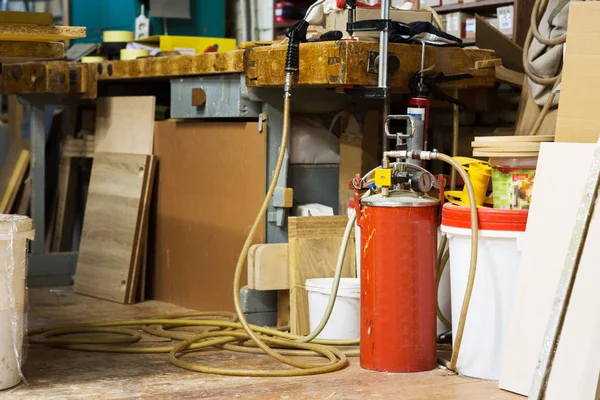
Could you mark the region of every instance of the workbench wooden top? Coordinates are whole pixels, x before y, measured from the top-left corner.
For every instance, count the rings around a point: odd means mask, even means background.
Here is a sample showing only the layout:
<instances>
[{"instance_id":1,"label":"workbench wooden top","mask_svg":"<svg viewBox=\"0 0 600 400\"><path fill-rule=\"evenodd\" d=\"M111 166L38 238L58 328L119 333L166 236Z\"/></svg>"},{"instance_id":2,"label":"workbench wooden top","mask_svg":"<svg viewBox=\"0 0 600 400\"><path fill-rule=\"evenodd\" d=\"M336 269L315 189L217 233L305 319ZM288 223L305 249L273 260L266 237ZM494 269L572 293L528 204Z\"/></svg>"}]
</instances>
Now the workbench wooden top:
<instances>
[{"instance_id":1,"label":"workbench wooden top","mask_svg":"<svg viewBox=\"0 0 600 400\"><path fill-rule=\"evenodd\" d=\"M57 61L4 65L0 77L0 94L37 94L48 93L60 95L74 95L86 98L96 98L97 86L104 81L151 79L168 79L177 77L210 75L234 73L246 73L248 87L282 87L284 82L284 69L287 44L282 44L227 52L177 56L144 58L130 61L108 61L101 63L86 64ZM367 72L369 52L378 50L378 44L373 42L345 41L305 43L300 48L300 71L295 84L299 86L322 87L373 86L377 84L377 74ZM427 47L425 60L426 66L434 66L433 71L448 74L470 73L474 78L444 84L444 87L467 87L492 86L495 81L495 73L493 68L475 69L476 61L491 59L495 57L492 50L466 49L455 47ZM394 54L400 59L400 69L391 75L391 87L398 92L408 92L408 79L421 67L421 45L390 44L390 54Z\"/></svg>"}]
</instances>

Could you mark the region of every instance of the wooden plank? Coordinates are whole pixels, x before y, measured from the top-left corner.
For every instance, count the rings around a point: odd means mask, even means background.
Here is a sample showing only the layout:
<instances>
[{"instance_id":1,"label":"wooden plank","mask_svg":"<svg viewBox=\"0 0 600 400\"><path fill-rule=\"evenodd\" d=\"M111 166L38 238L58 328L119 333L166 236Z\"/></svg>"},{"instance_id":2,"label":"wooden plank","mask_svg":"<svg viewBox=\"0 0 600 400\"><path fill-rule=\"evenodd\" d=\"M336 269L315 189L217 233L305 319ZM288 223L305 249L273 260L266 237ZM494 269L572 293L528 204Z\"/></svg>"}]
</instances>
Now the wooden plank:
<instances>
[{"instance_id":1,"label":"wooden plank","mask_svg":"<svg viewBox=\"0 0 600 400\"><path fill-rule=\"evenodd\" d=\"M136 154L153 154L155 97L146 96L144 97L115 97L98 99L97 108L95 134L95 142L96 152L102 152Z\"/></svg>"},{"instance_id":2,"label":"wooden plank","mask_svg":"<svg viewBox=\"0 0 600 400\"><path fill-rule=\"evenodd\" d=\"M14 64L3 64L0 76L0 92L7 94L40 94L67 95L77 98L95 98L97 94L97 67L92 64L58 62L34 62Z\"/></svg>"},{"instance_id":3,"label":"wooden plank","mask_svg":"<svg viewBox=\"0 0 600 400\"><path fill-rule=\"evenodd\" d=\"M232 73L240 73L244 72L244 50L235 50L227 52L206 53L197 55L141 58L143 59L120 61L110 61L102 63L98 68L100 72L97 79L101 80L134 79L157 77L161 77L166 78L174 76L211 75L213 74Z\"/></svg>"},{"instance_id":4,"label":"wooden plank","mask_svg":"<svg viewBox=\"0 0 600 400\"><path fill-rule=\"evenodd\" d=\"M139 286L142 274L143 262L144 255L147 251L146 242L147 242L150 206L157 161L156 157L152 156L148 158L148 160L142 192L141 205L139 212L134 243L134 255L132 262L131 274L127 291L127 304L133 304L141 290Z\"/></svg>"},{"instance_id":5,"label":"wooden plank","mask_svg":"<svg viewBox=\"0 0 600 400\"><path fill-rule=\"evenodd\" d=\"M511 70L501 65L495 67L496 79L501 82L504 82L516 87L522 87L525 80L525 75L520 72Z\"/></svg>"},{"instance_id":6,"label":"wooden plank","mask_svg":"<svg viewBox=\"0 0 600 400\"><path fill-rule=\"evenodd\" d=\"M580 263L555 357L552 370L546 391L546 400L579 399L599 399L597 389L600 371L600 348L597 344L598 334L600 327L600 303L590 300L597 296L600 279L600 270L597 263L600 258L600 219L597 203L587 235L586 243L581 256ZM589 175L585 171L581 171L581 175Z\"/></svg>"},{"instance_id":7,"label":"wooden plank","mask_svg":"<svg viewBox=\"0 0 600 400\"><path fill-rule=\"evenodd\" d=\"M484 151L507 152L530 151L539 151L540 147L540 143L522 143L518 142L514 143L492 143L478 142L474 141L476 142L472 142L472 148Z\"/></svg>"},{"instance_id":8,"label":"wooden plank","mask_svg":"<svg viewBox=\"0 0 600 400\"><path fill-rule=\"evenodd\" d=\"M511 70L524 73L522 61L522 48L497 29L488 23L485 19L478 15L476 17L476 29L477 33L476 38L476 46L482 49L492 49L495 51L496 57L501 58L504 66Z\"/></svg>"},{"instance_id":9,"label":"wooden plank","mask_svg":"<svg viewBox=\"0 0 600 400\"><path fill-rule=\"evenodd\" d=\"M475 63L475 68L477 69L488 68L492 68L497 67L502 65L502 61L499 57L494 59L485 60L477 61Z\"/></svg>"},{"instance_id":10,"label":"wooden plank","mask_svg":"<svg viewBox=\"0 0 600 400\"><path fill-rule=\"evenodd\" d=\"M43 26L48 26L53 24L53 14L46 12L28 12L6 11L0 11L0 24L31 24Z\"/></svg>"},{"instance_id":11,"label":"wooden plank","mask_svg":"<svg viewBox=\"0 0 600 400\"><path fill-rule=\"evenodd\" d=\"M126 303L126 293L134 251L134 243L146 170L147 160L151 156L135 154L97 153L94 159L84 220L74 287L75 292L121 303Z\"/></svg>"},{"instance_id":12,"label":"wooden plank","mask_svg":"<svg viewBox=\"0 0 600 400\"><path fill-rule=\"evenodd\" d=\"M258 122L194 122L176 123L171 121L155 123L155 154L159 160L156 187L156 202L152 208L151 253L149 258L153 264L149 266L152 273L150 298L157 299L202 310L234 310L231 292L233 272L247 233L262 203L266 190L266 135L258 131ZM264 223L255 236L255 243L264 243ZM190 177L197 177L200 183L191 183ZM242 286L246 284L246 275L243 273Z\"/></svg>"},{"instance_id":13,"label":"wooden plank","mask_svg":"<svg viewBox=\"0 0 600 400\"><path fill-rule=\"evenodd\" d=\"M24 118L24 106L18 100L16 94L8 96L8 125L10 140L10 145L21 140L22 140L22 129Z\"/></svg>"},{"instance_id":14,"label":"wooden plank","mask_svg":"<svg viewBox=\"0 0 600 400\"><path fill-rule=\"evenodd\" d=\"M30 155L30 151L23 148L23 144L19 141L12 144L10 148L6 159L0 171L0 214L5 214L10 213L21 185L22 185L25 174L29 165Z\"/></svg>"},{"instance_id":15,"label":"wooden plank","mask_svg":"<svg viewBox=\"0 0 600 400\"><path fill-rule=\"evenodd\" d=\"M290 323L290 290L278 290L277 309L277 327L281 328L285 327L289 327Z\"/></svg>"},{"instance_id":16,"label":"wooden plank","mask_svg":"<svg viewBox=\"0 0 600 400\"><path fill-rule=\"evenodd\" d=\"M478 149L473 149L473 157L534 157L538 155L540 151L494 151L496 150L491 151L487 151Z\"/></svg>"},{"instance_id":17,"label":"wooden plank","mask_svg":"<svg viewBox=\"0 0 600 400\"><path fill-rule=\"evenodd\" d=\"M143 302L147 300L146 293L147 280L148 264L148 254L149 250L148 245L148 229L146 229L145 234L142 240L142 249L143 247L142 255L142 259L140 269L140 280L137 291L136 302Z\"/></svg>"},{"instance_id":18,"label":"wooden plank","mask_svg":"<svg viewBox=\"0 0 600 400\"><path fill-rule=\"evenodd\" d=\"M550 135L537 135L535 136L481 136L475 137L475 143L481 144L485 144L485 143L501 145L508 144L519 143L526 142L524 143L554 142L554 136Z\"/></svg>"},{"instance_id":19,"label":"wooden plank","mask_svg":"<svg viewBox=\"0 0 600 400\"><path fill-rule=\"evenodd\" d=\"M288 254L288 243L281 244L262 244L254 246L248 257L248 288L256 290L282 290L289 289Z\"/></svg>"},{"instance_id":20,"label":"wooden plank","mask_svg":"<svg viewBox=\"0 0 600 400\"><path fill-rule=\"evenodd\" d=\"M512 38L515 43L520 46L523 47L530 27L531 15L535 2L528 0L515 0L514 3L513 30L513 34Z\"/></svg>"},{"instance_id":21,"label":"wooden plank","mask_svg":"<svg viewBox=\"0 0 600 400\"><path fill-rule=\"evenodd\" d=\"M23 24L0 24L0 41L13 41L36 42L52 42L70 39L86 38L86 28L82 27L50 26L43 26Z\"/></svg>"},{"instance_id":22,"label":"wooden plank","mask_svg":"<svg viewBox=\"0 0 600 400\"><path fill-rule=\"evenodd\" d=\"M303 335L310 333L308 310L308 297L304 287L306 279L333 277L344 231L348 221L347 216L336 216L332 217L288 217L289 255L288 253L290 288L290 326L292 334ZM356 277L356 269L354 241L352 239L348 244L343 270L342 277Z\"/></svg>"},{"instance_id":23,"label":"wooden plank","mask_svg":"<svg viewBox=\"0 0 600 400\"><path fill-rule=\"evenodd\" d=\"M366 67L369 51L378 51L378 43L355 41L338 41L333 42L303 43L300 48L300 70L296 84L300 86L338 86L342 85L377 86L377 74L369 74ZM494 51L474 49L463 49L455 47L431 47L426 50L425 65L434 65L434 72L442 72L446 74L469 73L474 74L473 78L440 85L446 88L480 86L493 86L495 81L493 69L475 69L475 61L495 58ZM247 82L248 86L283 86L285 73L284 69L287 49L287 45L277 45L265 47L258 47L248 50ZM421 46L404 44L391 44L389 51L400 59L400 70L391 75L391 86L395 91L408 92L407 82L421 66Z\"/></svg>"},{"instance_id":24,"label":"wooden plank","mask_svg":"<svg viewBox=\"0 0 600 400\"><path fill-rule=\"evenodd\" d=\"M76 187L78 173L76 168L73 167L73 160L63 154L59 167L57 195L56 219L54 229L52 248L53 252L67 251L70 250L73 230L74 204L77 186Z\"/></svg>"},{"instance_id":25,"label":"wooden plank","mask_svg":"<svg viewBox=\"0 0 600 400\"><path fill-rule=\"evenodd\" d=\"M64 44L60 42L48 42L44 43L40 42L0 41L0 62L5 63L19 63L31 61L35 61L52 60L64 58L65 54L64 49Z\"/></svg>"},{"instance_id":26,"label":"wooden plank","mask_svg":"<svg viewBox=\"0 0 600 400\"><path fill-rule=\"evenodd\" d=\"M524 395L528 394L537 364L557 288L566 258L582 195L596 144L544 143L540 153L525 239L526 244L521 257L521 263L514 304L514 310L507 334L501 375L499 386L504 389ZM568 169L556 168L557 163L564 158L564 154L578 154L570 161ZM549 201L554 195L556 188L556 182L562 182L560 203ZM581 355L591 355L586 349L576 346ZM592 309L588 308L587 316L595 315ZM580 381L576 379L570 383L577 385ZM567 396L567 398L582 398L575 396ZM596 277L594 283L599 282Z\"/></svg>"},{"instance_id":27,"label":"wooden plank","mask_svg":"<svg viewBox=\"0 0 600 400\"><path fill-rule=\"evenodd\" d=\"M31 191L31 177L27 176L25 180L21 197L19 201L18 206L16 212L19 215L30 215Z\"/></svg>"}]
</instances>

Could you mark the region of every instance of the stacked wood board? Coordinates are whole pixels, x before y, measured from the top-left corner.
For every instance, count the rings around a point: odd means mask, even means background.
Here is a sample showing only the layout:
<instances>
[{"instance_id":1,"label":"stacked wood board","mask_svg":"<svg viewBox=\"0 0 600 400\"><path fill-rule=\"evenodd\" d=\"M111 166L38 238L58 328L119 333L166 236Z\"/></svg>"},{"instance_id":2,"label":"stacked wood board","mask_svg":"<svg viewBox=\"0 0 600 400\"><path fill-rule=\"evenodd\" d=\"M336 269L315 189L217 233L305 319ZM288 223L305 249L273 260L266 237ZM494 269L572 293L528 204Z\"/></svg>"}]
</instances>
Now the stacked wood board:
<instances>
[{"instance_id":1,"label":"stacked wood board","mask_svg":"<svg viewBox=\"0 0 600 400\"><path fill-rule=\"evenodd\" d=\"M36 60L44 60L59 59L64 57L64 43L59 41L86 37L86 28L76 27L52 26L53 16L49 13L40 13L0 11L0 63L31 61Z\"/></svg>"},{"instance_id":2,"label":"stacked wood board","mask_svg":"<svg viewBox=\"0 0 600 400\"><path fill-rule=\"evenodd\" d=\"M153 155L155 97L120 97L99 99L94 140L83 138L83 151L88 153L91 142L95 147L91 179L83 225L74 289L78 293L127 304L131 304L144 294L149 211L157 159Z\"/></svg>"},{"instance_id":3,"label":"stacked wood board","mask_svg":"<svg viewBox=\"0 0 600 400\"><path fill-rule=\"evenodd\" d=\"M554 136L486 136L484 137L476 137L472 144L474 157L536 157L539 153L541 143L554 141Z\"/></svg>"}]
</instances>

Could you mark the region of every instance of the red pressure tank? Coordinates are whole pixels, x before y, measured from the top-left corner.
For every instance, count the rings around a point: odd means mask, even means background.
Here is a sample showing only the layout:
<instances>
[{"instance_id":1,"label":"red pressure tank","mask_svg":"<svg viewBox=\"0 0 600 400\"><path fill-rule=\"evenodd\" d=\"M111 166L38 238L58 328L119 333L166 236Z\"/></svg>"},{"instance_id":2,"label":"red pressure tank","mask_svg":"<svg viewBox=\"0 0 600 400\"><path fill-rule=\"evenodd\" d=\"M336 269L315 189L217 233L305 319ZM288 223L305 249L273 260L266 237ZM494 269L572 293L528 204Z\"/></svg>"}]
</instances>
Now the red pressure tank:
<instances>
[{"instance_id":1,"label":"red pressure tank","mask_svg":"<svg viewBox=\"0 0 600 400\"><path fill-rule=\"evenodd\" d=\"M438 214L438 200L408 191L392 191L388 197L378 194L362 199L358 213L358 224L361 228L361 278L360 317L361 321L360 342L360 366L365 369L389 372L417 372L436 368L436 315L437 311L436 294L436 269Z\"/></svg>"}]
</instances>

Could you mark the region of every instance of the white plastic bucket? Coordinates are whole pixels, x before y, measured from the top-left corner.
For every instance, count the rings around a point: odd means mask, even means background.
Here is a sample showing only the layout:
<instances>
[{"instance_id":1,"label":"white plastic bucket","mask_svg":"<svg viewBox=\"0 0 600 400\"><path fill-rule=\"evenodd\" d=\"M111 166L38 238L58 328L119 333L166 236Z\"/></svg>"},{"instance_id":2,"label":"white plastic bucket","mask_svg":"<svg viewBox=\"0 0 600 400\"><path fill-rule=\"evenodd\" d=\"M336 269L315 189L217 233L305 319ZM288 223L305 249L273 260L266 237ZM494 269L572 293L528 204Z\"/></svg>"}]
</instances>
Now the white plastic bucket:
<instances>
[{"instance_id":1,"label":"white plastic bucket","mask_svg":"<svg viewBox=\"0 0 600 400\"><path fill-rule=\"evenodd\" d=\"M20 363L22 358L23 333L25 306L25 288L27 245L27 240L33 239L34 233L32 229L32 223L30 218L10 215L0 215L0 391L18 385L21 381Z\"/></svg>"},{"instance_id":2,"label":"white plastic bucket","mask_svg":"<svg viewBox=\"0 0 600 400\"><path fill-rule=\"evenodd\" d=\"M320 339L357 339L360 335L360 280L356 278L341 278L337 298L330 319L323 330L318 337ZM325 313L329 299L333 284L333 278L316 278L306 280L305 286L308 294L310 327L311 331L315 330L321 321Z\"/></svg>"},{"instance_id":3,"label":"white plastic bucket","mask_svg":"<svg viewBox=\"0 0 600 400\"><path fill-rule=\"evenodd\" d=\"M438 306L444 317L451 321L452 312L451 307L451 298L450 269L445 267L439 282L437 294ZM437 336L441 335L449 331L451 327L445 325L438 317L437 322ZM438 234L438 249L442 234L441 230ZM444 252L448 247L447 243Z\"/></svg>"},{"instance_id":4,"label":"white plastic bucket","mask_svg":"<svg viewBox=\"0 0 600 400\"><path fill-rule=\"evenodd\" d=\"M457 366L458 371L464 375L480 379L499 380L504 345L514 299L523 244L524 232L480 230L479 235L479 244L477 270ZM449 227L442 225L441 230L448 235L450 251L450 263L453 339L455 339L469 274L471 245L471 229Z\"/></svg>"}]
</instances>

